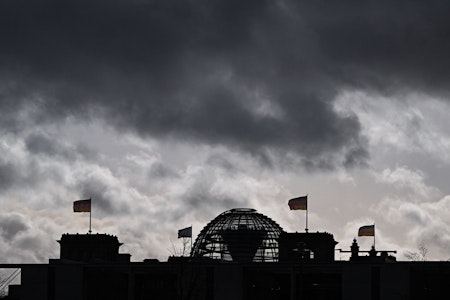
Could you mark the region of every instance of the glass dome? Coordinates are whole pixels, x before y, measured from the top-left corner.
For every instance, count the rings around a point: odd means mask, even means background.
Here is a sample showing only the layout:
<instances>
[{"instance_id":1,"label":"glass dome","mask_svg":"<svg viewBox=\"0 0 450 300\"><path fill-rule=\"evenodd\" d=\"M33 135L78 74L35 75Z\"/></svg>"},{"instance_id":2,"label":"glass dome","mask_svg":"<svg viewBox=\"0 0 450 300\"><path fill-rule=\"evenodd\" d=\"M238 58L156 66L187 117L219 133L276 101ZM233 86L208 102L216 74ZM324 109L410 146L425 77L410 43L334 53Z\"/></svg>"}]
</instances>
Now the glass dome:
<instances>
[{"instance_id":1,"label":"glass dome","mask_svg":"<svg viewBox=\"0 0 450 300\"><path fill-rule=\"evenodd\" d=\"M208 258L217 259L225 261L252 262L273 262L278 261L278 244L277 240L280 234L283 230L277 223L265 215L258 213L254 209L242 208L236 208L224 212L208 223L202 230L198 236L193 246L191 253L191 257L196 258Z\"/></svg>"}]
</instances>

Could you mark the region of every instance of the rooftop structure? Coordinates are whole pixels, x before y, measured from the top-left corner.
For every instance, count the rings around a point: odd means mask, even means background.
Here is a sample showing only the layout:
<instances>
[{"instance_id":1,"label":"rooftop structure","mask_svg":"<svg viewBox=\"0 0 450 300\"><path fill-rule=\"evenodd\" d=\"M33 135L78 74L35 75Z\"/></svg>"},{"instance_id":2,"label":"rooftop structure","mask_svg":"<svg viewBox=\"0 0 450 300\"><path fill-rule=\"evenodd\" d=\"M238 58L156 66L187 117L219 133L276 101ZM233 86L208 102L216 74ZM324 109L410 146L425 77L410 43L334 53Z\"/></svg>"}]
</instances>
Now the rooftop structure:
<instances>
[{"instance_id":1,"label":"rooftop structure","mask_svg":"<svg viewBox=\"0 0 450 300\"><path fill-rule=\"evenodd\" d=\"M211 221L202 229L195 242L191 253L191 257L196 258L207 258L218 259L224 261L249 262L274 262L278 261L278 239L283 229L274 221L265 215L258 213L254 209L242 208L236 208L224 212Z\"/></svg>"},{"instance_id":2,"label":"rooftop structure","mask_svg":"<svg viewBox=\"0 0 450 300\"><path fill-rule=\"evenodd\" d=\"M307 260L322 261L334 261L334 255L336 242L332 234L324 232L320 232L312 233L308 232L304 233L290 233L284 232L280 235L279 242L279 261L295 261L302 260L309 261Z\"/></svg>"},{"instance_id":3,"label":"rooftop structure","mask_svg":"<svg viewBox=\"0 0 450 300\"><path fill-rule=\"evenodd\" d=\"M58 243L60 243L60 259L76 261L82 261L86 262L98 260L107 261L130 261L130 254L123 254L119 253L119 247L123 244L118 241L116 236L105 234L63 234Z\"/></svg>"}]
</instances>

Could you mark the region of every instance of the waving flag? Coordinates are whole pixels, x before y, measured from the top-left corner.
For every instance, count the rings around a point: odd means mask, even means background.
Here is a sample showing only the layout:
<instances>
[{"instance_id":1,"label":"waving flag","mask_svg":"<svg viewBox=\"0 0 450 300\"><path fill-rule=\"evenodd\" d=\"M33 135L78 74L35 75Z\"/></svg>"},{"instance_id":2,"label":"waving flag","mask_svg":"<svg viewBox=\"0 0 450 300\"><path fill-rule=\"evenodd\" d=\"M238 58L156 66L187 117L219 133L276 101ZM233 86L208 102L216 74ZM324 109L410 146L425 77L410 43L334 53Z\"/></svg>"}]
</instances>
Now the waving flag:
<instances>
[{"instance_id":1,"label":"waving flag","mask_svg":"<svg viewBox=\"0 0 450 300\"><path fill-rule=\"evenodd\" d=\"M360 227L358 232L358 236L374 236L375 234L375 225L368 225Z\"/></svg>"},{"instance_id":2,"label":"waving flag","mask_svg":"<svg viewBox=\"0 0 450 300\"><path fill-rule=\"evenodd\" d=\"M301 196L303 197L294 198L288 201L288 203L290 210L307 210L307 196Z\"/></svg>"},{"instance_id":3,"label":"waving flag","mask_svg":"<svg viewBox=\"0 0 450 300\"><path fill-rule=\"evenodd\" d=\"M182 229L178 230L178 238L182 238L186 237L188 238L192 238L192 226Z\"/></svg>"},{"instance_id":4,"label":"waving flag","mask_svg":"<svg viewBox=\"0 0 450 300\"><path fill-rule=\"evenodd\" d=\"M84 200L80 200L74 201L73 206L73 211L76 212L91 212L91 199L88 199Z\"/></svg>"}]
</instances>

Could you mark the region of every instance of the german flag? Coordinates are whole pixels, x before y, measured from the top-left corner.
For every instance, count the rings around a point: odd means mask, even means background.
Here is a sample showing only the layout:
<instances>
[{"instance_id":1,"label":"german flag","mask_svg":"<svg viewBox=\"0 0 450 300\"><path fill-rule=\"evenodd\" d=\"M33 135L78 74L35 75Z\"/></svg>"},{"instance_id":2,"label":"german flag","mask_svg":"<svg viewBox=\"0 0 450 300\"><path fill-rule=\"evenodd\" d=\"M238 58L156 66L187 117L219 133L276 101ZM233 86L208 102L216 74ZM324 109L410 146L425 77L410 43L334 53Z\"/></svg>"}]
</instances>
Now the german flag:
<instances>
[{"instance_id":1,"label":"german flag","mask_svg":"<svg viewBox=\"0 0 450 300\"><path fill-rule=\"evenodd\" d=\"M302 197L294 198L289 200L288 203L290 210L307 210L307 196L300 196Z\"/></svg>"},{"instance_id":2,"label":"german flag","mask_svg":"<svg viewBox=\"0 0 450 300\"><path fill-rule=\"evenodd\" d=\"M91 212L91 199L88 199L84 200L80 200L74 201L73 206L73 211L76 212Z\"/></svg>"},{"instance_id":3,"label":"german flag","mask_svg":"<svg viewBox=\"0 0 450 300\"><path fill-rule=\"evenodd\" d=\"M358 236L374 236L375 234L375 225L367 225L359 228L358 232Z\"/></svg>"}]
</instances>

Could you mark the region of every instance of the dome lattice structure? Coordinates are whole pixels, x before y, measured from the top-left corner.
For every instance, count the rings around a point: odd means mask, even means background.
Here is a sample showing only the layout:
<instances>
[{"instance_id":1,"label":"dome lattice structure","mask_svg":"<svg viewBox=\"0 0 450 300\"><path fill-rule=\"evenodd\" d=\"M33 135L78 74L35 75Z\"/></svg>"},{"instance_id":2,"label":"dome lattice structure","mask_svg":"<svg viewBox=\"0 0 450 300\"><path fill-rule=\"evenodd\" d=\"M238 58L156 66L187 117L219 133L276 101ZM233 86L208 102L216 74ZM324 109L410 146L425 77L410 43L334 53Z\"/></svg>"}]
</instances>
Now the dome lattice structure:
<instances>
[{"instance_id":1,"label":"dome lattice structure","mask_svg":"<svg viewBox=\"0 0 450 300\"><path fill-rule=\"evenodd\" d=\"M283 229L274 221L265 215L258 213L254 209L242 208L236 208L224 212L211 221L202 229L195 242L191 253L191 257L196 258L208 258L217 259L225 261L252 262L274 262L278 261L278 239Z\"/></svg>"}]
</instances>

